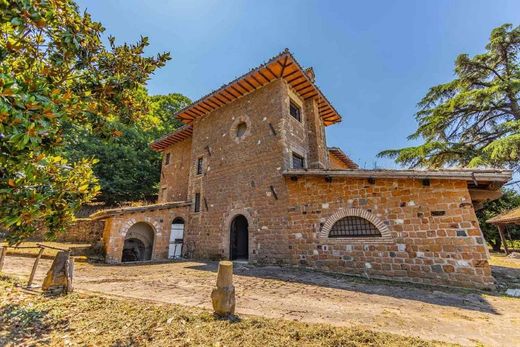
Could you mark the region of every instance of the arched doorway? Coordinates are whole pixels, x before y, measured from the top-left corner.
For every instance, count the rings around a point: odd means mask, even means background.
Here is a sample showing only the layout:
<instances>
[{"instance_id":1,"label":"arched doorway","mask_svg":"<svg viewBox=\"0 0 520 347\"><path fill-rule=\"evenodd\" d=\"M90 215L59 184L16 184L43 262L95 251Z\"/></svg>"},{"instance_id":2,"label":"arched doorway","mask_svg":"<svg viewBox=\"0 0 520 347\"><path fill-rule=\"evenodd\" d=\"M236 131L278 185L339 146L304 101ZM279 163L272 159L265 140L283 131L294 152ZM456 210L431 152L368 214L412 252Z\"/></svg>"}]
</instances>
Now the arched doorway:
<instances>
[{"instance_id":1,"label":"arched doorway","mask_svg":"<svg viewBox=\"0 0 520 347\"><path fill-rule=\"evenodd\" d=\"M249 254L249 250L248 243L249 239L248 234L248 222L246 218L242 215L237 215L233 220L231 224L230 237L230 260L248 260Z\"/></svg>"},{"instance_id":2,"label":"arched doorway","mask_svg":"<svg viewBox=\"0 0 520 347\"><path fill-rule=\"evenodd\" d=\"M154 230L150 225L144 222L138 222L129 228L125 238L122 256L122 262L143 261L151 260L154 240Z\"/></svg>"},{"instance_id":3,"label":"arched doorway","mask_svg":"<svg viewBox=\"0 0 520 347\"><path fill-rule=\"evenodd\" d=\"M179 258L182 256L182 251L184 235L184 229L185 223L182 218L178 217L173 220L171 227L168 256L170 259Z\"/></svg>"}]
</instances>

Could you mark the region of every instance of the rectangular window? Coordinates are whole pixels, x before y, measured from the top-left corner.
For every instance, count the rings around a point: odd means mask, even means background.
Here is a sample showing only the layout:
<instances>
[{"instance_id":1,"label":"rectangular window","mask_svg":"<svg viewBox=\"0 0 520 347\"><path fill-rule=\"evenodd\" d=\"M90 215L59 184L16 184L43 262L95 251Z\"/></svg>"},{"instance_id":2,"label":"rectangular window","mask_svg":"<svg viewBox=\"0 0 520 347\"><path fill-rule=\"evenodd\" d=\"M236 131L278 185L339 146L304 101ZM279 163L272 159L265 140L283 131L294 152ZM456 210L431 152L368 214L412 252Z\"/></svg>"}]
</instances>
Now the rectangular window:
<instances>
[{"instance_id":1,"label":"rectangular window","mask_svg":"<svg viewBox=\"0 0 520 347\"><path fill-rule=\"evenodd\" d=\"M196 193L195 195L194 208L194 212L200 212L200 193Z\"/></svg>"},{"instance_id":2,"label":"rectangular window","mask_svg":"<svg viewBox=\"0 0 520 347\"><path fill-rule=\"evenodd\" d=\"M169 165L170 163L170 153L166 153L165 158L165 165Z\"/></svg>"},{"instance_id":3,"label":"rectangular window","mask_svg":"<svg viewBox=\"0 0 520 347\"><path fill-rule=\"evenodd\" d=\"M297 120L301 122L301 108L296 104L292 101L290 101L290 115L296 119Z\"/></svg>"},{"instance_id":4,"label":"rectangular window","mask_svg":"<svg viewBox=\"0 0 520 347\"><path fill-rule=\"evenodd\" d=\"M196 173L197 175L201 175L203 171L203 157L199 157L201 158L198 158L197 163Z\"/></svg>"},{"instance_id":5,"label":"rectangular window","mask_svg":"<svg viewBox=\"0 0 520 347\"><path fill-rule=\"evenodd\" d=\"M304 157L301 156L293 152L292 157L292 167L295 169L302 169L305 167L304 164Z\"/></svg>"}]
</instances>

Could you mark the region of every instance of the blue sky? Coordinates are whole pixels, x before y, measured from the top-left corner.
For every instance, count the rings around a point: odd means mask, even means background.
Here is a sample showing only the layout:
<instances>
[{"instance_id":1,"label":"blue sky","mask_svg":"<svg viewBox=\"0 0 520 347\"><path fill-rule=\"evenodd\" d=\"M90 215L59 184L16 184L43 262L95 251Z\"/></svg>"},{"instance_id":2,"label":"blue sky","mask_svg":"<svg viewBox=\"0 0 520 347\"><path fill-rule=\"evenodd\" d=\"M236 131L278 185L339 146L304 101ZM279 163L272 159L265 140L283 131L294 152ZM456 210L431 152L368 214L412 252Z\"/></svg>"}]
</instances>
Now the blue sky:
<instances>
[{"instance_id":1,"label":"blue sky","mask_svg":"<svg viewBox=\"0 0 520 347\"><path fill-rule=\"evenodd\" d=\"M417 103L430 87L453 79L453 62L459 53L476 54L482 52L492 29L504 23L520 24L520 0L495 0L483 1L470 0L390 1L293 1L214 1L120 0L90 1L82 0L78 3L107 28L106 33L116 36L118 42L134 42L141 34L150 38L149 54L170 50L173 59L149 81L150 94L181 93L195 100L267 60L287 47L304 67L313 66L318 85L343 117L343 122L327 128L328 145L341 147L362 167L397 167L392 160L375 158L380 150L411 145L405 138L417 128L414 117Z\"/></svg>"}]
</instances>

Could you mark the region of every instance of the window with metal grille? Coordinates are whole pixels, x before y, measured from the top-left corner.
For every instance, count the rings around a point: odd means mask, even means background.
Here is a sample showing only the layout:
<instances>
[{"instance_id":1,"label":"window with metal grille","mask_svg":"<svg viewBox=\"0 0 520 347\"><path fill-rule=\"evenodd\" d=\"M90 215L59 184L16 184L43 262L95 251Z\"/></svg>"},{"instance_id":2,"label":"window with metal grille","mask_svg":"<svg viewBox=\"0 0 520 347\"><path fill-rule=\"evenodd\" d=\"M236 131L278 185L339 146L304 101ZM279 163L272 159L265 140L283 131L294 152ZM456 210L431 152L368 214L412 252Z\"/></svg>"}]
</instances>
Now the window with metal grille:
<instances>
[{"instance_id":1,"label":"window with metal grille","mask_svg":"<svg viewBox=\"0 0 520 347\"><path fill-rule=\"evenodd\" d=\"M296 119L301 122L301 111L300 107L293 102L291 100L290 105L290 115Z\"/></svg>"},{"instance_id":2,"label":"window with metal grille","mask_svg":"<svg viewBox=\"0 0 520 347\"><path fill-rule=\"evenodd\" d=\"M196 171L197 175L198 175L202 174L203 170L203 157L199 157L201 158L198 158L197 163L197 167Z\"/></svg>"},{"instance_id":3,"label":"window with metal grille","mask_svg":"<svg viewBox=\"0 0 520 347\"><path fill-rule=\"evenodd\" d=\"M165 158L165 165L169 165L170 163L170 153L166 153Z\"/></svg>"},{"instance_id":4,"label":"window with metal grille","mask_svg":"<svg viewBox=\"0 0 520 347\"><path fill-rule=\"evenodd\" d=\"M361 217L355 216L347 216L337 221L333 226L329 234L329 238L342 237L380 237L382 236L380 232L374 224L367 220Z\"/></svg>"},{"instance_id":5,"label":"window with metal grille","mask_svg":"<svg viewBox=\"0 0 520 347\"><path fill-rule=\"evenodd\" d=\"M195 195L194 208L194 212L200 212L200 193L196 193Z\"/></svg>"},{"instance_id":6,"label":"window with metal grille","mask_svg":"<svg viewBox=\"0 0 520 347\"><path fill-rule=\"evenodd\" d=\"M304 157L301 156L296 153L293 152L292 157L292 168L295 169L303 169L304 167Z\"/></svg>"}]
</instances>

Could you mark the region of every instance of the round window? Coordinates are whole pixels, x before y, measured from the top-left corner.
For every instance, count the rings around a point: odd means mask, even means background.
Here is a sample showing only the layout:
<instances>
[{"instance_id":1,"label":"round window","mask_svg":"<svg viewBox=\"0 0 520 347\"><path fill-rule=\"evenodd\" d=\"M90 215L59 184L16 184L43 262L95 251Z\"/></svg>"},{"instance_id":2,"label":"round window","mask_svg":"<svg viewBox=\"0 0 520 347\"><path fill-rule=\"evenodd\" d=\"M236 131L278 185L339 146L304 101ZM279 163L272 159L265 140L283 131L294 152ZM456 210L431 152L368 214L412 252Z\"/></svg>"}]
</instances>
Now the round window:
<instances>
[{"instance_id":1,"label":"round window","mask_svg":"<svg viewBox=\"0 0 520 347\"><path fill-rule=\"evenodd\" d=\"M237 126L237 132L236 134L238 138L239 138L243 137L247 129L247 124L244 122L240 122Z\"/></svg>"}]
</instances>

